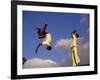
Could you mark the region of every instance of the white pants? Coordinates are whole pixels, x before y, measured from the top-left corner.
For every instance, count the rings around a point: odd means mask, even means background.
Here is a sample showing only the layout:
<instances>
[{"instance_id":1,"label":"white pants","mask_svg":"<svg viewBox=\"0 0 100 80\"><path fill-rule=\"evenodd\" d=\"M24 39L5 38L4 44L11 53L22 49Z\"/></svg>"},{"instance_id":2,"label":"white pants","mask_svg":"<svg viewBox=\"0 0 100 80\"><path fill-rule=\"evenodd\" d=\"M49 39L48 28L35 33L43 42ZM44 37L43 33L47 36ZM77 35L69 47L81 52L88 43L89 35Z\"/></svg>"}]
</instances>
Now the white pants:
<instances>
[{"instance_id":1,"label":"white pants","mask_svg":"<svg viewBox=\"0 0 100 80\"><path fill-rule=\"evenodd\" d=\"M77 47L73 46L75 47L72 47L72 58L73 66L75 66L79 64L80 63L80 59L78 55L78 51Z\"/></svg>"},{"instance_id":2,"label":"white pants","mask_svg":"<svg viewBox=\"0 0 100 80\"><path fill-rule=\"evenodd\" d=\"M42 42L42 45L47 46L51 46L51 42L46 40Z\"/></svg>"}]
</instances>

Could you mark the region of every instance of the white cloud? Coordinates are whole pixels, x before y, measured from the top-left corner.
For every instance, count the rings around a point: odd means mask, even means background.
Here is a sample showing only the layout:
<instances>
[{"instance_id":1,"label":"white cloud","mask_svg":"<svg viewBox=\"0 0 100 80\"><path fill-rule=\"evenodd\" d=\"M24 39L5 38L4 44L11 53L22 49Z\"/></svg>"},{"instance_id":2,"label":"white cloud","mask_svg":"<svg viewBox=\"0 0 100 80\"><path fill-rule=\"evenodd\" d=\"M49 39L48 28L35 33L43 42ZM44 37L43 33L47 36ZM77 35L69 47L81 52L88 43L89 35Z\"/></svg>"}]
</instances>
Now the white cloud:
<instances>
[{"instance_id":1,"label":"white cloud","mask_svg":"<svg viewBox=\"0 0 100 80\"><path fill-rule=\"evenodd\" d=\"M54 48L60 51L66 51L67 50L68 51L71 47L71 38L69 39L61 39L57 40L55 46L54 44ZM83 38L82 37L78 39L78 44L79 46L82 42Z\"/></svg>"},{"instance_id":2,"label":"white cloud","mask_svg":"<svg viewBox=\"0 0 100 80\"><path fill-rule=\"evenodd\" d=\"M81 65L85 64L89 64L89 42L88 35L84 38L82 37L78 39L77 43L78 45L78 54L80 58L81 62ZM65 57L66 58L62 60L62 66L71 66L72 64L71 53L70 55L71 51L70 49L71 47L71 39L60 39L56 42L55 46L55 50L56 49L60 51L64 51L65 49L68 53L68 57L67 58Z\"/></svg>"},{"instance_id":3,"label":"white cloud","mask_svg":"<svg viewBox=\"0 0 100 80\"><path fill-rule=\"evenodd\" d=\"M78 42L78 54L80 58L81 64L80 65L86 64L84 65L89 64L90 60L89 62L89 55L90 57L89 50L89 40L85 39L86 38L81 38ZM69 54L69 56L66 60L66 58L62 60L63 64L63 66L71 66L72 64L71 54Z\"/></svg>"},{"instance_id":4,"label":"white cloud","mask_svg":"<svg viewBox=\"0 0 100 80\"><path fill-rule=\"evenodd\" d=\"M65 51L69 49L70 49L71 43L71 39L59 39L58 41L57 39L55 46L54 44L54 48L60 51Z\"/></svg>"},{"instance_id":5,"label":"white cloud","mask_svg":"<svg viewBox=\"0 0 100 80\"><path fill-rule=\"evenodd\" d=\"M59 65L55 62L49 59L44 59L36 58L32 58L34 59L29 59L23 66L23 68L41 68L54 67L58 67Z\"/></svg>"},{"instance_id":6,"label":"white cloud","mask_svg":"<svg viewBox=\"0 0 100 80\"><path fill-rule=\"evenodd\" d=\"M35 58L28 60L23 66L23 68L40 68L53 67L57 67L61 66L59 67L64 66L72 66L71 51L70 53L71 49L70 51L71 41L71 39L60 39L57 41L56 42L55 46L54 44L55 49L62 51L65 50L68 52L68 57L66 58L65 56L65 59L63 59L61 64L56 63L56 62L49 59L45 59ZM86 38L81 37L80 39L79 37L78 44L78 51L79 49L78 53L81 61L81 65L85 64L89 64L89 55L90 57L89 50L89 40L87 36L86 37Z\"/></svg>"}]
</instances>

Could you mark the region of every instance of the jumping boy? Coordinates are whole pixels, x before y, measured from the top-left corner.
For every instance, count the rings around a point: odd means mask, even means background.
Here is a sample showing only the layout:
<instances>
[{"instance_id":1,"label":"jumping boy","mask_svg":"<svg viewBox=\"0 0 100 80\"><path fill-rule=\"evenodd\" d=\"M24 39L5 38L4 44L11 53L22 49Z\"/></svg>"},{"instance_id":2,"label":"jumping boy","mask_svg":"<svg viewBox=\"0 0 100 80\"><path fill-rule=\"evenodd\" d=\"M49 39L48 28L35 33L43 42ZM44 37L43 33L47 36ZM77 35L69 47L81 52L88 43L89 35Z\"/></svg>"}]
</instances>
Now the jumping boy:
<instances>
[{"instance_id":1,"label":"jumping boy","mask_svg":"<svg viewBox=\"0 0 100 80\"><path fill-rule=\"evenodd\" d=\"M43 39L44 37L45 40L43 42L39 43L35 51L35 53L37 53L40 46L46 46L47 51L48 50L51 50L52 48L51 42L52 42L51 34L47 32L46 31L47 25L49 24L45 23L43 27L44 28L36 28L38 37L39 39Z\"/></svg>"},{"instance_id":2,"label":"jumping boy","mask_svg":"<svg viewBox=\"0 0 100 80\"><path fill-rule=\"evenodd\" d=\"M77 40L79 37L79 35L78 35L76 30L75 30L71 33L72 39L71 49L72 53L72 58L73 66L76 66L80 64L80 59L78 55Z\"/></svg>"}]
</instances>

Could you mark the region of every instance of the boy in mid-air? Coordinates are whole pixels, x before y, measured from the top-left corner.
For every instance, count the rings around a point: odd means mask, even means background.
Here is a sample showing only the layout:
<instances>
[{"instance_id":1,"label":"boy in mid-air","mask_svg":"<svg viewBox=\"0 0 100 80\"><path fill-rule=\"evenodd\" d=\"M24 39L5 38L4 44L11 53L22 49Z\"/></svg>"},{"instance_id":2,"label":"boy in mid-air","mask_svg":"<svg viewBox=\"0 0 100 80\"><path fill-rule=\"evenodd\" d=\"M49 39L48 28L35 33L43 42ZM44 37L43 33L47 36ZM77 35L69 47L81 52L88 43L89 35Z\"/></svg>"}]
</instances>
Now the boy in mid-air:
<instances>
[{"instance_id":1,"label":"boy in mid-air","mask_svg":"<svg viewBox=\"0 0 100 80\"><path fill-rule=\"evenodd\" d=\"M46 46L47 51L48 50L51 50L52 48L51 42L52 42L51 34L47 32L46 31L47 26L48 24L46 22L42 28L36 28L38 37L39 39L43 39L44 37L45 40L43 42L39 43L35 51L35 53L37 53L40 46Z\"/></svg>"},{"instance_id":2,"label":"boy in mid-air","mask_svg":"<svg viewBox=\"0 0 100 80\"><path fill-rule=\"evenodd\" d=\"M73 66L76 66L80 64L80 59L78 55L77 40L79 37L79 35L78 35L76 30L75 30L71 33L72 39L71 49L72 53L72 58Z\"/></svg>"}]
</instances>

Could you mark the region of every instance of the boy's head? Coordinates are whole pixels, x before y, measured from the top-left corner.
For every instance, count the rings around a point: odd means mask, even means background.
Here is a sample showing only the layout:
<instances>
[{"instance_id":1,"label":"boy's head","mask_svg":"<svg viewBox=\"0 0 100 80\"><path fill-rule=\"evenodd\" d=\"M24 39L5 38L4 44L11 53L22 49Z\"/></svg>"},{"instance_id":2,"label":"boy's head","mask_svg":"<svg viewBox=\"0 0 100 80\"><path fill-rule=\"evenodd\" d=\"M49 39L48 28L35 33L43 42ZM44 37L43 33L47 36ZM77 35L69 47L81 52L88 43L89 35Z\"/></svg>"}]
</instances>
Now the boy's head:
<instances>
[{"instance_id":1,"label":"boy's head","mask_svg":"<svg viewBox=\"0 0 100 80\"><path fill-rule=\"evenodd\" d=\"M72 34L73 32L73 34L77 32L76 30L73 30Z\"/></svg>"},{"instance_id":2,"label":"boy's head","mask_svg":"<svg viewBox=\"0 0 100 80\"><path fill-rule=\"evenodd\" d=\"M50 50L53 48L50 46L49 46L45 49Z\"/></svg>"},{"instance_id":3,"label":"boy's head","mask_svg":"<svg viewBox=\"0 0 100 80\"><path fill-rule=\"evenodd\" d=\"M79 38L79 33L78 35L76 30L74 30L73 29L72 34L75 34L76 38Z\"/></svg>"},{"instance_id":4,"label":"boy's head","mask_svg":"<svg viewBox=\"0 0 100 80\"><path fill-rule=\"evenodd\" d=\"M45 33L42 32L41 28L36 28L38 37L39 39L44 38L45 38Z\"/></svg>"}]
</instances>

